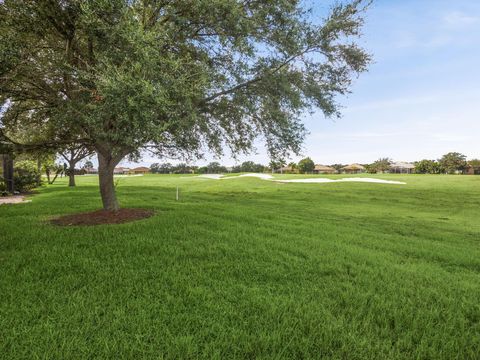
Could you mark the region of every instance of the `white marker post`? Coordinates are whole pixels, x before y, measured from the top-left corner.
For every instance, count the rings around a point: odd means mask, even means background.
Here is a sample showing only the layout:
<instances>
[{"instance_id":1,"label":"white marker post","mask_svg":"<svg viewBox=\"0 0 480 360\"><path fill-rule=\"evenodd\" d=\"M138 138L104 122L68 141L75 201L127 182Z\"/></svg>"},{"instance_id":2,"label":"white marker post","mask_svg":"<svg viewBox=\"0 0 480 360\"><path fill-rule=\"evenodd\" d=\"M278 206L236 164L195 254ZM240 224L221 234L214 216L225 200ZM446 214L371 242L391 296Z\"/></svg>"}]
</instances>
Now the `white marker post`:
<instances>
[{"instance_id":1,"label":"white marker post","mask_svg":"<svg viewBox=\"0 0 480 360\"><path fill-rule=\"evenodd\" d=\"M179 199L179 188L177 185L176 190L176 201L180 200Z\"/></svg>"}]
</instances>

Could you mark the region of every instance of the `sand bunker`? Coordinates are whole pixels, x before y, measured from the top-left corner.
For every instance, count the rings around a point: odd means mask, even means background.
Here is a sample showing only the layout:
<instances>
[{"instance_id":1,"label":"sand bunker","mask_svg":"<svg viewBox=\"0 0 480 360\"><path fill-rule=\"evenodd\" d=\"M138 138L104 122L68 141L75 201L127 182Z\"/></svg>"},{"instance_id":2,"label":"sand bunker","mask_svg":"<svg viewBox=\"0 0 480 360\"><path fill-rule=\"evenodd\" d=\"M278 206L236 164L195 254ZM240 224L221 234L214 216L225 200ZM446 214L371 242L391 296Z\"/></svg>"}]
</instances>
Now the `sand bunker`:
<instances>
[{"instance_id":1,"label":"sand bunker","mask_svg":"<svg viewBox=\"0 0 480 360\"><path fill-rule=\"evenodd\" d=\"M270 180L274 179L272 175L268 174L258 173L251 173L247 174L243 174L236 177L256 177L265 180Z\"/></svg>"},{"instance_id":2,"label":"sand bunker","mask_svg":"<svg viewBox=\"0 0 480 360\"><path fill-rule=\"evenodd\" d=\"M344 182L363 182L370 183L393 184L397 184L402 185L407 184L404 182L371 178L358 177L352 178L331 179L325 178L315 178L293 179L275 179L272 175L268 174L258 173L249 173L236 176L232 176L226 177L222 174L209 174L199 175L198 177L202 178L218 180L234 179L242 177L255 177L264 180L279 182L284 183L321 183Z\"/></svg>"},{"instance_id":3,"label":"sand bunker","mask_svg":"<svg viewBox=\"0 0 480 360\"><path fill-rule=\"evenodd\" d=\"M201 178L210 179L218 180L224 177L224 175L222 174L205 174L204 175L200 175L197 177ZM184 177L187 178L189 177Z\"/></svg>"}]
</instances>

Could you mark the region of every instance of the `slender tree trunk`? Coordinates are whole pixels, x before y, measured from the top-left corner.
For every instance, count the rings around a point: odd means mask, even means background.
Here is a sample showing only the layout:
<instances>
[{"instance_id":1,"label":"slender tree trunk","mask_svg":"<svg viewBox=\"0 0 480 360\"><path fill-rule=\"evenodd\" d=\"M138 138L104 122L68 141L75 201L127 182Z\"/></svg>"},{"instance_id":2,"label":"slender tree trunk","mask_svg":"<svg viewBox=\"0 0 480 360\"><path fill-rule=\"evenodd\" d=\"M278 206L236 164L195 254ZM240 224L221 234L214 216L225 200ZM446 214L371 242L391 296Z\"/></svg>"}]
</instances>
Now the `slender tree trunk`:
<instances>
[{"instance_id":1,"label":"slender tree trunk","mask_svg":"<svg viewBox=\"0 0 480 360\"><path fill-rule=\"evenodd\" d=\"M71 162L70 161L68 173L69 179L69 187L74 187L76 186L75 181L75 163Z\"/></svg>"},{"instance_id":2,"label":"slender tree trunk","mask_svg":"<svg viewBox=\"0 0 480 360\"><path fill-rule=\"evenodd\" d=\"M38 173L37 182L37 186L38 188L41 184L42 173L41 170L41 162L40 155L37 159L37 169Z\"/></svg>"},{"instance_id":3,"label":"slender tree trunk","mask_svg":"<svg viewBox=\"0 0 480 360\"><path fill-rule=\"evenodd\" d=\"M114 167L120 162L113 159L111 155L102 154L98 151L98 161L99 165L98 169L100 190L103 206L104 209L110 211L119 211L119 205L116 196L114 182Z\"/></svg>"}]
</instances>

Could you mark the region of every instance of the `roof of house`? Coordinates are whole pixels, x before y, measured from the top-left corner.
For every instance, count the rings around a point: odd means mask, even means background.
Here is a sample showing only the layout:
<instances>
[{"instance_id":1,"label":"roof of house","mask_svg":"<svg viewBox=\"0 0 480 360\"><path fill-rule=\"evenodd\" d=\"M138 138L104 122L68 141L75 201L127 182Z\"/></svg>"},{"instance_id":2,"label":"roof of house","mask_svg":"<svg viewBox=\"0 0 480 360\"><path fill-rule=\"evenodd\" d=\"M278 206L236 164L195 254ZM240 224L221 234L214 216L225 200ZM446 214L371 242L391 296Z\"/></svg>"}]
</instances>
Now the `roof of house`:
<instances>
[{"instance_id":1,"label":"roof of house","mask_svg":"<svg viewBox=\"0 0 480 360\"><path fill-rule=\"evenodd\" d=\"M336 169L335 168L323 165L318 164L316 165L315 166L314 170L319 171L336 171Z\"/></svg>"},{"instance_id":2,"label":"roof of house","mask_svg":"<svg viewBox=\"0 0 480 360\"><path fill-rule=\"evenodd\" d=\"M397 168L410 169L414 169L415 167L415 165L411 163L405 162L396 162L394 163L390 164L391 168Z\"/></svg>"},{"instance_id":3,"label":"roof of house","mask_svg":"<svg viewBox=\"0 0 480 360\"><path fill-rule=\"evenodd\" d=\"M150 168L146 167L137 167L130 170L134 171L150 171Z\"/></svg>"},{"instance_id":4,"label":"roof of house","mask_svg":"<svg viewBox=\"0 0 480 360\"><path fill-rule=\"evenodd\" d=\"M341 169L348 170L364 170L365 168L365 167L357 163L353 163L355 164L351 164L344 167Z\"/></svg>"}]
</instances>

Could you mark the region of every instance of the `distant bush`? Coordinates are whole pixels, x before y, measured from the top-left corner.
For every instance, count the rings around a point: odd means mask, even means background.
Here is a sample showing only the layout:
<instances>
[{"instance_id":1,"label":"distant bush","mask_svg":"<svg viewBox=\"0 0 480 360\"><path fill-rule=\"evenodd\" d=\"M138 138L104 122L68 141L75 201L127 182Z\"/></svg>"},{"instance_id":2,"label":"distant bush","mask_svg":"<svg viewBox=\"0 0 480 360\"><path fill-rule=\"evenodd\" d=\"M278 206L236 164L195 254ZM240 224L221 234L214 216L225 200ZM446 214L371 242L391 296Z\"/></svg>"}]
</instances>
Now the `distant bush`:
<instances>
[{"instance_id":1,"label":"distant bush","mask_svg":"<svg viewBox=\"0 0 480 360\"><path fill-rule=\"evenodd\" d=\"M415 163L415 173L420 174L438 174L442 172L442 169L439 163L434 160L423 159Z\"/></svg>"},{"instance_id":2,"label":"distant bush","mask_svg":"<svg viewBox=\"0 0 480 360\"><path fill-rule=\"evenodd\" d=\"M15 163L13 181L14 179L14 187L15 191L23 192L28 191L36 187L40 182L41 176L36 164L34 161L21 161Z\"/></svg>"},{"instance_id":3,"label":"distant bush","mask_svg":"<svg viewBox=\"0 0 480 360\"><path fill-rule=\"evenodd\" d=\"M6 196L7 194L7 187L3 178L0 175L0 196Z\"/></svg>"},{"instance_id":4,"label":"distant bush","mask_svg":"<svg viewBox=\"0 0 480 360\"><path fill-rule=\"evenodd\" d=\"M298 166L300 173L310 173L314 171L315 165L312 159L308 157L299 161Z\"/></svg>"}]
</instances>

